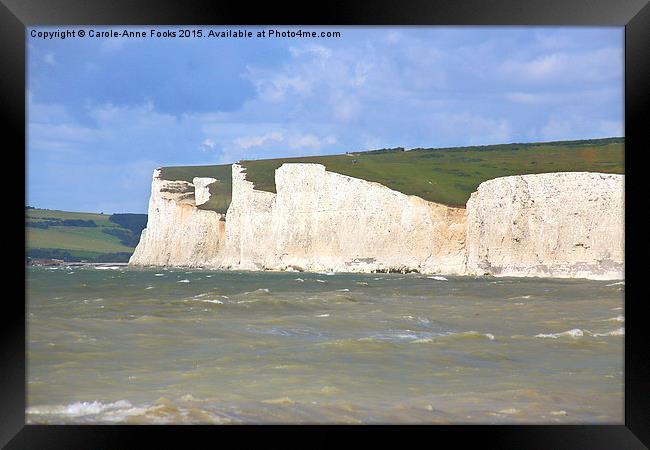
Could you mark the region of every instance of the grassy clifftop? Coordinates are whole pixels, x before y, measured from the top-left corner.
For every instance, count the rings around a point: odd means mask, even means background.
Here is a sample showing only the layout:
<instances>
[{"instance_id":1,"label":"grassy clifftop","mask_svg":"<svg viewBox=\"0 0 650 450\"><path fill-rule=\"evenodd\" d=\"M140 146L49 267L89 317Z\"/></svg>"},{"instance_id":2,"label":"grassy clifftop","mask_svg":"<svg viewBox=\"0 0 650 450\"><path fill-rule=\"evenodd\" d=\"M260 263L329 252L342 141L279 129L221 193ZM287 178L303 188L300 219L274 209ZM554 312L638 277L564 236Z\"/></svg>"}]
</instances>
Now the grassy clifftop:
<instances>
[{"instance_id":1,"label":"grassy clifftop","mask_svg":"<svg viewBox=\"0 0 650 450\"><path fill-rule=\"evenodd\" d=\"M406 151L400 148L324 156L241 161L241 165L246 169L246 177L260 190L275 192L274 171L284 163L322 163L329 171L380 183L394 190L413 195L435 202L455 206L464 206L470 195L484 181L503 176L552 172L583 171L613 173L624 173L624 137L590 140L443 148L419 148ZM230 202L232 185L230 165L163 167L162 179L192 181L193 176L209 176L220 181L210 186L211 198L209 202L199 207L225 213Z\"/></svg>"}]
</instances>

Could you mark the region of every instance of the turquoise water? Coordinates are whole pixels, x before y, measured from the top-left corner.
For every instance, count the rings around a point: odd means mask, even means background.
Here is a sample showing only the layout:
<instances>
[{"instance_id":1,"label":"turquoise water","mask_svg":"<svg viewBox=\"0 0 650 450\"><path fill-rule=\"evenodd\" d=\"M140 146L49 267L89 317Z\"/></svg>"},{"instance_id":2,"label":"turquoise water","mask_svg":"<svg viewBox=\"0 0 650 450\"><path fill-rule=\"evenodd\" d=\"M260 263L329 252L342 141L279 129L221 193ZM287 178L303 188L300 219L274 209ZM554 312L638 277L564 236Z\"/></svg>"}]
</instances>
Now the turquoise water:
<instances>
[{"instance_id":1,"label":"turquoise water","mask_svg":"<svg viewBox=\"0 0 650 450\"><path fill-rule=\"evenodd\" d=\"M112 268L76 267L29 267L27 282L27 423L552 423L623 423L624 283L603 281L453 277L437 279L415 274L327 274L211 271L194 269L135 269L116 266Z\"/></svg>"}]
</instances>

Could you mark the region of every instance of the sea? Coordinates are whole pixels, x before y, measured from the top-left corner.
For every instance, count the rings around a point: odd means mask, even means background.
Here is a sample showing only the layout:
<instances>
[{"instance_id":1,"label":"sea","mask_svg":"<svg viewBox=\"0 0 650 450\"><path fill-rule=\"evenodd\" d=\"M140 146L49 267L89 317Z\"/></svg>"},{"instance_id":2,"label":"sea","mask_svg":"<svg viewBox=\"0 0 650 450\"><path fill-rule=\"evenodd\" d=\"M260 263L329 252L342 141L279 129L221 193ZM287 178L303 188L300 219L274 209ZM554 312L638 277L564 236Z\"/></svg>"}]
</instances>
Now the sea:
<instances>
[{"instance_id":1,"label":"sea","mask_svg":"<svg viewBox=\"0 0 650 450\"><path fill-rule=\"evenodd\" d=\"M107 265L101 266L28 267L27 272L26 304L27 424L587 424L624 424L624 282L565 279L430 276L419 274L365 274L219 271L181 268L142 269Z\"/></svg>"}]
</instances>

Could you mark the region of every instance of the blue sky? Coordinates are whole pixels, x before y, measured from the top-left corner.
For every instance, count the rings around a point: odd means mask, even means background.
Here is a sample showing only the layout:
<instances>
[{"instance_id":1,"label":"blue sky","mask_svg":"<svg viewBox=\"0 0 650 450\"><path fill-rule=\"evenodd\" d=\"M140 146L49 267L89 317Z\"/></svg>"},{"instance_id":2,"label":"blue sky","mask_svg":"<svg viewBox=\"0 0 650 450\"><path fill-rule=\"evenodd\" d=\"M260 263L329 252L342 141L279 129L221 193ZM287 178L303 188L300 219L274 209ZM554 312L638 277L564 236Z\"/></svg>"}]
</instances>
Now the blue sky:
<instances>
[{"instance_id":1,"label":"blue sky","mask_svg":"<svg viewBox=\"0 0 650 450\"><path fill-rule=\"evenodd\" d=\"M230 163L243 159L340 153L389 147L440 147L624 136L623 71L624 32L622 27L591 28L493 27L329 27L328 31L341 31L341 38L75 38L47 40L28 36L27 200L30 206L77 211L146 212L152 171L158 166ZM38 31L59 29L41 26ZM246 27L253 32L266 28Z\"/></svg>"}]
</instances>

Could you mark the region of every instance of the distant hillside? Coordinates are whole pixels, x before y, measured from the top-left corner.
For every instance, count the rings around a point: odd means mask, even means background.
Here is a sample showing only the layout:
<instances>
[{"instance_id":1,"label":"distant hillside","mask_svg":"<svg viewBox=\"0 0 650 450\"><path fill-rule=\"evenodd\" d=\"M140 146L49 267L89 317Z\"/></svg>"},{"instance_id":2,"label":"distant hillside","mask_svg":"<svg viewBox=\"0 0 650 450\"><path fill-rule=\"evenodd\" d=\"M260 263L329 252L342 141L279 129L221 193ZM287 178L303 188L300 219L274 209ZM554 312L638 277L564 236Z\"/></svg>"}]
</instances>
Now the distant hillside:
<instances>
[{"instance_id":1,"label":"distant hillside","mask_svg":"<svg viewBox=\"0 0 650 450\"><path fill-rule=\"evenodd\" d=\"M110 262L127 262L139 240L142 229L146 226L147 214L115 214L111 215L103 214L70 212L54 210L40 209L28 207L26 210L27 258L61 259L67 261Z\"/></svg>"},{"instance_id":2,"label":"distant hillside","mask_svg":"<svg viewBox=\"0 0 650 450\"><path fill-rule=\"evenodd\" d=\"M624 173L624 137L588 140L535 143L520 143L450 148L417 148L406 151L402 148L385 149L363 152L350 152L338 155L270 159L264 160L245 160L240 162L246 170L246 176L259 190L275 192L274 171L284 163L317 163L325 165L329 171L380 183L394 190L451 206L464 206L470 195L484 181L503 176L552 172L580 171L614 173ZM160 177L169 180L184 180L190 182L196 176L216 178L220 181L210 186L211 200L198 207L225 213L230 203L232 185L231 176L231 165L164 167Z\"/></svg>"}]
</instances>

